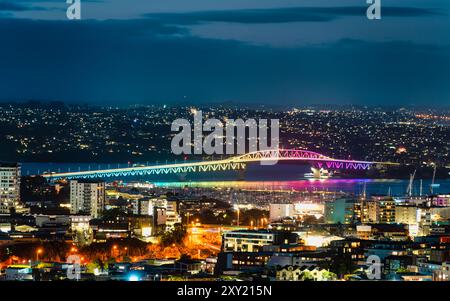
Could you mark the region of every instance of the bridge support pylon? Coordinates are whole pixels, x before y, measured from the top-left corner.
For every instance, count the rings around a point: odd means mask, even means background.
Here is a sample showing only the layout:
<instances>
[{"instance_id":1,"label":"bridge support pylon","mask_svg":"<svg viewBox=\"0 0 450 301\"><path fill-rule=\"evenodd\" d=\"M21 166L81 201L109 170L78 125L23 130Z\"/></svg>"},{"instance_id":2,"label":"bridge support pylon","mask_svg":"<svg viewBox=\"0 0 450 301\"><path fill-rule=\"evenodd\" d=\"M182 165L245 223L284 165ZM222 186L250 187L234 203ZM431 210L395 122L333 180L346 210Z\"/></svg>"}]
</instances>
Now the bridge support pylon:
<instances>
[{"instance_id":1,"label":"bridge support pylon","mask_svg":"<svg viewBox=\"0 0 450 301\"><path fill-rule=\"evenodd\" d=\"M245 180L246 176L246 169L241 169L236 171L237 179L237 180L241 181Z\"/></svg>"},{"instance_id":2,"label":"bridge support pylon","mask_svg":"<svg viewBox=\"0 0 450 301\"><path fill-rule=\"evenodd\" d=\"M181 180L182 182L186 181L187 175L187 173L180 173L177 175L180 182Z\"/></svg>"}]
</instances>

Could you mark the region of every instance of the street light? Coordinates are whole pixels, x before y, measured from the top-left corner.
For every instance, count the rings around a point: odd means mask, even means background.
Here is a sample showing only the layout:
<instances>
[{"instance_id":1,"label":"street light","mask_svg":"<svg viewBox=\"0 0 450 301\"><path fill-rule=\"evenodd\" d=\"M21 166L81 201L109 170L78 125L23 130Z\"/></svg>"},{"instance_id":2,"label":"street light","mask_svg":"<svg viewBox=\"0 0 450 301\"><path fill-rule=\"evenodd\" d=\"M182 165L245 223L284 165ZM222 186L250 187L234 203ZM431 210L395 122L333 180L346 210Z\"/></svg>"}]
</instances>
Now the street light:
<instances>
[{"instance_id":1,"label":"street light","mask_svg":"<svg viewBox=\"0 0 450 301\"><path fill-rule=\"evenodd\" d=\"M112 250L111 249L112 256L116 256L116 252L118 252L118 248L117 245L113 245Z\"/></svg>"},{"instance_id":2,"label":"street light","mask_svg":"<svg viewBox=\"0 0 450 301\"><path fill-rule=\"evenodd\" d=\"M44 252L43 251L42 249L37 249L36 254L36 261L39 261L39 255Z\"/></svg>"}]
</instances>

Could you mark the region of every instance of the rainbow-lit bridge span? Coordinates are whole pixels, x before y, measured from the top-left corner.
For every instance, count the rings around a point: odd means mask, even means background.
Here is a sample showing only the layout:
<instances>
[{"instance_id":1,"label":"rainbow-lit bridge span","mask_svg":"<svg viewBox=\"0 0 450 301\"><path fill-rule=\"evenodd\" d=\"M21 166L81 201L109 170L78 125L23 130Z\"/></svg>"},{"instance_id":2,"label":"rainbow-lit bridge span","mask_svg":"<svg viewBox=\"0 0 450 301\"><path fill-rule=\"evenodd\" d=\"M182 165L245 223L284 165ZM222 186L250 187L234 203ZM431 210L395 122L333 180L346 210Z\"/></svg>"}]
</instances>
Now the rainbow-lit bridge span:
<instances>
[{"instance_id":1,"label":"rainbow-lit bridge span","mask_svg":"<svg viewBox=\"0 0 450 301\"><path fill-rule=\"evenodd\" d=\"M76 179L85 178L86 179L134 176L180 174L204 172L216 172L234 170L244 170L248 163L260 162L270 166L270 162L285 161L301 161L309 163L318 168L322 168L330 170L342 169L357 170L368 170L374 166L393 165L398 165L397 163L387 162L375 162L334 159L318 153L306 150L288 149L278 149L276 150L265 150L253 152L224 159L218 160L169 164L146 166L136 166L124 168L94 170L73 172L57 173L47 173L43 174L44 177L53 180L65 178L66 179Z\"/></svg>"}]
</instances>

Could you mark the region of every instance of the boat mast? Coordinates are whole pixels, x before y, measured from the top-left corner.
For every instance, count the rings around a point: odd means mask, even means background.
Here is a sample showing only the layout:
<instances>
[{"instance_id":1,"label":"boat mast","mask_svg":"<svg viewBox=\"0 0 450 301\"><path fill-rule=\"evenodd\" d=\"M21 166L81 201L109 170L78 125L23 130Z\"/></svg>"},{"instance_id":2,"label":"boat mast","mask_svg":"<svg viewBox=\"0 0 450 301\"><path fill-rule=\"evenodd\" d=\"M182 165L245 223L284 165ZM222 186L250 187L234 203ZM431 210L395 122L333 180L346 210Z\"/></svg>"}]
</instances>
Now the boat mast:
<instances>
[{"instance_id":1,"label":"boat mast","mask_svg":"<svg viewBox=\"0 0 450 301\"><path fill-rule=\"evenodd\" d=\"M422 196L423 190L423 181L424 180L420 179L420 193L419 191L420 198Z\"/></svg>"},{"instance_id":2,"label":"boat mast","mask_svg":"<svg viewBox=\"0 0 450 301\"><path fill-rule=\"evenodd\" d=\"M433 189L435 184L436 168L436 164L434 164L434 168L433 172L432 183L430 187L430 191L432 195L433 193Z\"/></svg>"},{"instance_id":3,"label":"boat mast","mask_svg":"<svg viewBox=\"0 0 450 301\"><path fill-rule=\"evenodd\" d=\"M407 193L409 196L410 198L412 195L413 187L413 183L415 175L417 170L415 170L413 174L410 175L410 181L407 189Z\"/></svg>"}]
</instances>

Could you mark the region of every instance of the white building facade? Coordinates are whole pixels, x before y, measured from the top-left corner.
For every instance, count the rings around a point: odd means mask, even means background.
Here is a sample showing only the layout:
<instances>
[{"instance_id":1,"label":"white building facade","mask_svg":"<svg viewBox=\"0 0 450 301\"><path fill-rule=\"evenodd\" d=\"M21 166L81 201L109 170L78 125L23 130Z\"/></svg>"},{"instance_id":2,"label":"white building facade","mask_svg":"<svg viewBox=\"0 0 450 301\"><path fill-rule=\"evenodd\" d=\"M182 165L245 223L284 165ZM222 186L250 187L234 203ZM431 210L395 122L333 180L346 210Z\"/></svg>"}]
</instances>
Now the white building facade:
<instances>
[{"instance_id":1,"label":"white building facade","mask_svg":"<svg viewBox=\"0 0 450 301\"><path fill-rule=\"evenodd\" d=\"M70 182L70 194L71 214L77 214L82 213L87 214L93 218L97 218L100 217L104 209L105 203L105 183L100 181L72 180Z\"/></svg>"},{"instance_id":2,"label":"white building facade","mask_svg":"<svg viewBox=\"0 0 450 301\"><path fill-rule=\"evenodd\" d=\"M294 215L294 205L292 204L270 204L270 221L272 222L277 221L281 219L286 217L290 217Z\"/></svg>"},{"instance_id":3,"label":"white building facade","mask_svg":"<svg viewBox=\"0 0 450 301\"><path fill-rule=\"evenodd\" d=\"M19 164L15 163L0 163L0 213L9 213L11 208L16 207L20 200L20 183L21 169Z\"/></svg>"}]
</instances>

